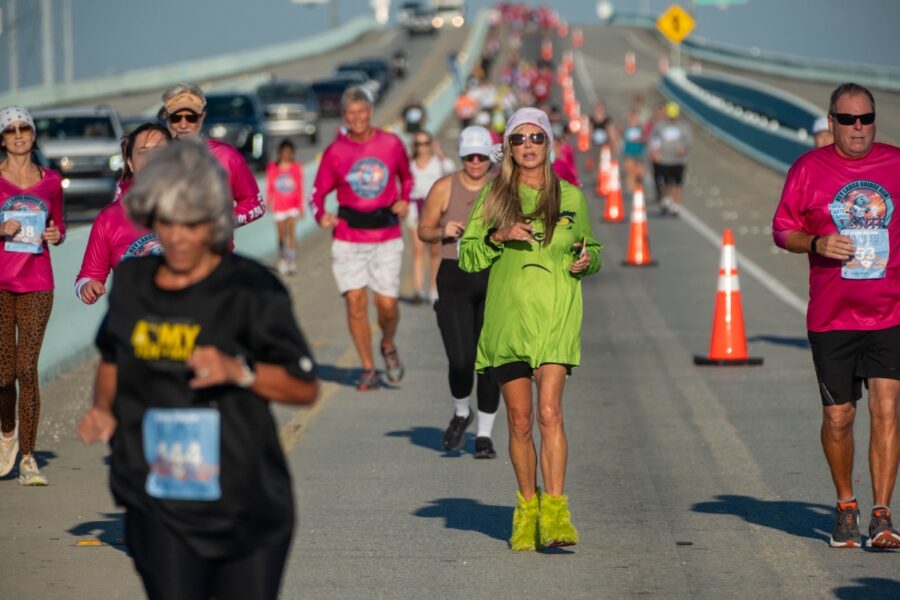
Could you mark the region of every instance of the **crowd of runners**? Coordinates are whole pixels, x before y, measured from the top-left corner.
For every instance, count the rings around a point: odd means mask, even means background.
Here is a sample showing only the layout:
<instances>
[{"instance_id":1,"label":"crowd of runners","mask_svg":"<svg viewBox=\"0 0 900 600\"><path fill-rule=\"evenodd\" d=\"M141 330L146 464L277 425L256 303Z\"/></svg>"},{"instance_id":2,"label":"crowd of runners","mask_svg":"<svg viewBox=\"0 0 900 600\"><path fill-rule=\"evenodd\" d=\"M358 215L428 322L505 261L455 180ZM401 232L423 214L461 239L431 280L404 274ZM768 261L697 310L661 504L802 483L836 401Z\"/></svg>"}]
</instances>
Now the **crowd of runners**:
<instances>
[{"instance_id":1,"label":"crowd of runners","mask_svg":"<svg viewBox=\"0 0 900 600\"><path fill-rule=\"evenodd\" d=\"M463 449L466 429L475 422L475 459L496 458L492 433L501 398L506 403L510 458L518 485L510 546L523 551L576 544L579 540L564 492L568 451L562 408L565 383L581 360L582 278L600 270L600 243L594 238L573 144L575 128L559 108L552 62L546 56L522 59L518 32L504 57L495 41L455 104L460 132L452 151L445 152L428 128L426 108L415 100L406 104L403 137L374 126L372 100L361 88L350 88L341 99L342 126L321 156L309 198L293 144L284 142L267 170L264 196L239 152L200 135L207 100L200 87L185 82L167 89L161 98L165 125L147 122L122 139L123 170L115 197L94 222L74 292L88 306L109 293L109 308L95 340L100 354L92 407L77 425L83 441L111 443L110 482L116 501L126 508L127 544L150 597L276 597L295 519L291 483L267 401L308 405L317 397L316 367L280 279L234 247L233 230L274 212L278 245L277 269L283 277L296 273L296 221L309 217L332 234L331 265L361 369L354 384L361 393L404 378L405 369L397 343L405 239L412 247L412 304L432 306L447 358L447 410L453 412L442 438L446 450ZM867 543L881 548L900 547L889 509L900 453L898 440L897 270L886 265L894 245L891 194L900 188L897 148L873 143L875 107L870 91L851 84L834 91L827 121L835 142L802 157L788 176L773 228L778 245L811 256L810 338L824 409L822 439L838 498L833 546L860 546L859 509L851 486L852 424L864 381L873 411L872 473L876 499ZM0 476L10 473L18 460L18 483L28 486L48 485L34 458L40 406L36 363L54 296L49 247L65 242L60 176L34 162L35 123L25 107L0 109L4 162L0 164L0 342ZM692 134L676 103L661 103L652 111L639 95L618 126L601 100L591 108L588 156L606 148L623 162L626 190L633 193L651 175L662 212L677 215ZM854 263L862 244L884 261ZM335 191L338 209L332 213L324 200ZM377 313L377 332L369 323L369 302ZM115 285L108 291L107 278L115 268Z\"/></svg>"}]
</instances>

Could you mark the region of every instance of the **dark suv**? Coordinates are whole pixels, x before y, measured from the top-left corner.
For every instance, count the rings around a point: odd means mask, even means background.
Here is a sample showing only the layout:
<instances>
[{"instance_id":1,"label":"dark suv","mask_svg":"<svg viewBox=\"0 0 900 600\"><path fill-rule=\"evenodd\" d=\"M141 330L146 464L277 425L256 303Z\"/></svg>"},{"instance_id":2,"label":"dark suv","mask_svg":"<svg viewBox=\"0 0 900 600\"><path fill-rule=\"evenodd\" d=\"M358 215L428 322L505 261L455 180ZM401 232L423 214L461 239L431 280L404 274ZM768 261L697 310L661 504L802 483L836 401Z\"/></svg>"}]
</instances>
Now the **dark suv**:
<instances>
[{"instance_id":1,"label":"dark suv","mask_svg":"<svg viewBox=\"0 0 900 600\"><path fill-rule=\"evenodd\" d=\"M392 82L392 68L386 60L378 58L368 58L340 64L337 69L338 74L343 71L362 71L372 80L378 82L379 86L379 95L383 97L387 92Z\"/></svg>"},{"instance_id":2,"label":"dark suv","mask_svg":"<svg viewBox=\"0 0 900 600\"><path fill-rule=\"evenodd\" d=\"M267 161L266 148L265 119L262 106L254 93L208 93L203 130L204 134L210 138L225 142L232 145L241 152L250 167L259 170L264 170Z\"/></svg>"},{"instance_id":3,"label":"dark suv","mask_svg":"<svg viewBox=\"0 0 900 600\"><path fill-rule=\"evenodd\" d=\"M313 92L307 84L293 81L278 81L261 85L257 89L257 95L264 108L266 132L270 139L282 137L306 136L311 144L315 144L318 138L319 104Z\"/></svg>"}]
</instances>

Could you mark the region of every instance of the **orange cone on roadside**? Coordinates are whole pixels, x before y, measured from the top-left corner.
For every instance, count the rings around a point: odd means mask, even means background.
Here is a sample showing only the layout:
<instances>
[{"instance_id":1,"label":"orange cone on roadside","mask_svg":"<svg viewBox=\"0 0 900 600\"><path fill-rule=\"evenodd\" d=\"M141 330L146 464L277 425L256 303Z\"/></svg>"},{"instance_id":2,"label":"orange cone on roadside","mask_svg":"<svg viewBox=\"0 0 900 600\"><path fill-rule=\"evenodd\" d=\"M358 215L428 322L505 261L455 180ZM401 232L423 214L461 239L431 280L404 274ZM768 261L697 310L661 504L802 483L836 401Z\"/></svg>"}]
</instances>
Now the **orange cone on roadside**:
<instances>
[{"instance_id":1,"label":"orange cone on roadside","mask_svg":"<svg viewBox=\"0 0 900 600\"><path fill-rule=\"evenodd\" d=\"M583 34L583 30L580 28L575 28L572 32L572 45L576 48L582 48L584 39Z\"/></svg>"},{"instance_id":2,"label":"orange cone on roadside","mask_svg":"<svg viewBox=\"0 0 900 600\"><path fill-rule=\"evenodd\" d=\"M579 121L579 129L577 139L577 146L579 151L583 153L590 151L590 133L589 120L587 115L582 115Z\"/></svg>"},{"instance_id":3,"label":"orange cone on roadside","mask_svg":"<svg viewBox=\"0 0 900 600\"><path fill-rule=\"evenodd\" d=\"M732 229L725 229L723 233L718 285L709 353L707 357L694 356L694 364L704 366L732 366L747 365L754 366L763 364L763 358L750 358L747 349L733 234Z\"/></svg>"},{"instance_id":4,"label":"orange cone on roadside","mask_svg":"<svg viewBox=\"0 0 900 600\"><path fill-rule=\"evenodd\" d=\"M649 242L647 223L647 216L642 187L638 185L633 194L632 201L631 222L628 252L626 259L622 262L623 266L656 266L656 262L652 260Z\"/></svg>"},{"instance_id":5,"label":"orange cone on roadside","mask_svg":"<svg viewBox=\"0 0 900 600\"><path fill-rule=\"evenodd\" d=\"M601 147L598 169L596 188L596 192L598 196L606 196L610 193L611 185L612 172L611 163L611 151L609 145L605 144Z\"/></svg>"},{"instance_id":6,"label":"orange cone on roadside","mask_svg":"<svg viewBox=\"0 0 900 600\"><path fill-rule=\"evenodd\" d=\"M620 222L624 220L624 210L621 191L618 162L613 160L611 163L611 175L610 188L607 194L605 194L606 198L605 210L603 218L605 222Z\"/></svg>"},{"instance_id":7,"label":"orange cone on roadside","mask_svg":"<svg viewBox=\"0 0 900 600\"><path fill-rule=\"evenodd\" d=\"M541 59L545 61L551 61L553 58L553 44L551 38L544 38L541 44L541 48L540 53Z\"/></svg>"}]
</instances>

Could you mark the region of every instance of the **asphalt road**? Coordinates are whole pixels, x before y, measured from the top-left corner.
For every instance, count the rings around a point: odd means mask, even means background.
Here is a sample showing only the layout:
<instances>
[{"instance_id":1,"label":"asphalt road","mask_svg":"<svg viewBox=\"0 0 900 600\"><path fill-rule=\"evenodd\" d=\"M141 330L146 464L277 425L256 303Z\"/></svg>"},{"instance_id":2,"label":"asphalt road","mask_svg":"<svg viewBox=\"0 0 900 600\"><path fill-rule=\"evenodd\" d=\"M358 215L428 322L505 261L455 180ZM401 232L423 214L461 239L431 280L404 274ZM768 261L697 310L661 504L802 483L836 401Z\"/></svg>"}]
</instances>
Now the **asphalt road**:
<instances>
[{"instance_id":1,"label":"asphalt road","mask_svg":"<svg viewBox=\"0 0 900 600\"><path fill-rule=\"evenodd\" d=\"M622 268L629 226L600 223L600 204L588 194L605 266L584 284L583 362L567 383L564 406L571 453L566 487L582 543L553 553L513 553L507 547L516 484L507 457L503 408L495 430L497 461L472 460L472 432L462 453L443 452L440 439L451 413L443 353L432 310L403 303L398 346L408 368L405 380L393 388L359 394L351 385L357 364L330 269L328 235L318 232L301 245L299 274L288 279L298 317L314 348L325 386L315 408L296 411L276 408L295 483L299 520L282 594L283 598L667 598L900 598L896 554L829 549L833 492L818 443L819 402L801 313L742 271L742 298L752 355L765 357L762 368L695 368L691 357L707 350L720 251L698 232L696 220L719 233L723 224L735 227L738 249L779 282L803 297L806 273L803 259L773 252L765 227L777 200L782 178L699 131L691 159L685 203L695 220L650 218L649 231L657 268ZM105 485L104 447L81 447L72 434L76 418L89 404L91 361L45 386L39 455L52 486L30 490L2 480L0 555L4 556L0 595L5 598L140 598L140 588L121 543L121 513L110 502ZM624 77L620 60L630 46L627 30L586 36L587 79L577 82L583 99L602 94L620 120L636 91L654 99L656 80L650 72ZM861 410L856 477L861 505L869 507L866 412ZM99 546L75 545L97 539ZM582 172L588 190L594 181ZM407 278L402 293L412 292Z\"/></svg>"}]
</instances>

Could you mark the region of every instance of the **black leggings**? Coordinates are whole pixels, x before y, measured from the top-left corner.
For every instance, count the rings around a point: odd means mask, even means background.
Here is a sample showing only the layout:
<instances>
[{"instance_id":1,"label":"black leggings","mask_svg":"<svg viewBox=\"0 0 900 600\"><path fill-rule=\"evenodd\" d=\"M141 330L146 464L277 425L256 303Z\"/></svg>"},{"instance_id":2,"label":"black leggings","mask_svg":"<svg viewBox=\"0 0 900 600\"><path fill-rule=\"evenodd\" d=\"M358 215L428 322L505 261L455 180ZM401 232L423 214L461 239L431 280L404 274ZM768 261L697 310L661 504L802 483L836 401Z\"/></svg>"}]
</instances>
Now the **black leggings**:
<instances>
[{"instance_id":1,"label":"black leggings","mask_svg":"<svg viewBox=\"0 0 900 600\"><path fill-rule=\"evenodd\" d=\"M136 569L141 577L149 600L216 600L276 599L290 544L290 531L282 539L242 556L217 560L205 559L199 556L165 526L137 511L129 509L126 515L126 538Z\"/></svg>"},{"instance_id":2,"label":"black leggings","mask_svg":"<svg viewBox=\"0 0 900 600\"><path fill-rule=\"evenodd\" d=\"M437 275L438 300L435 305L437 319L449 363L449 384L453 398L465 398L471 393L475 377L474 368L478 340L483 323L484 309L489 271L470 273L462 271L455 260L442 259ZM496 413L499 407L500 389L487 375L478 374L477 379L477 395L478 411L490 414Z\"/></svg>"}]
</instances>

